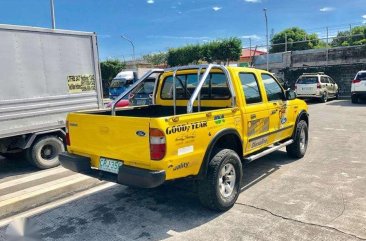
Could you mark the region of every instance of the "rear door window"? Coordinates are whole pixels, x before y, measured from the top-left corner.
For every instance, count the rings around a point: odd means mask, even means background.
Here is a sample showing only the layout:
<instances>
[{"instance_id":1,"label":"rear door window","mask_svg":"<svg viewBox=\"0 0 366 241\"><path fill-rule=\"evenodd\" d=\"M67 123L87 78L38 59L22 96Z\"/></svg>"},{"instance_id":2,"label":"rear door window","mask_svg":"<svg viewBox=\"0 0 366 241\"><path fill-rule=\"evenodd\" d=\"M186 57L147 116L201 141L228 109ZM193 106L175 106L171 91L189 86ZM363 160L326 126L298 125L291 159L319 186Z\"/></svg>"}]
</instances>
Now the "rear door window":
<instances>
[{"instance_id":1,"label":"rear door window","mask_svg":"<svg viewBox=\"0 0 366 241\"><path fill-rule=\"evenodd\" d=\"M297 84L317 84L318 82L318 78L316 77L300 77L300 78L297 82Z\"/></svg>"},{"instance_id":2,"label":"rear door window","mask_svg":"<svg viewBox=\"0 0 366 241\"><path fill-rule=\"evenodd\" d=\"M261 103L262 101L262 96L261 96L257 80L254 74L252 73L240 73L239 75L243 89L245 97L246 103L247 104Z\"/></svg>"},{"instance_id":3,"label":"rear door window","mask_svg":"<svg viewBox=\"0 0 366 241\"><path fill-rule=\"evenodd\" d=\"M329 83L329 81L327 77L322 76L321 79L321 83Z\"/></svg>"}]
</instances>

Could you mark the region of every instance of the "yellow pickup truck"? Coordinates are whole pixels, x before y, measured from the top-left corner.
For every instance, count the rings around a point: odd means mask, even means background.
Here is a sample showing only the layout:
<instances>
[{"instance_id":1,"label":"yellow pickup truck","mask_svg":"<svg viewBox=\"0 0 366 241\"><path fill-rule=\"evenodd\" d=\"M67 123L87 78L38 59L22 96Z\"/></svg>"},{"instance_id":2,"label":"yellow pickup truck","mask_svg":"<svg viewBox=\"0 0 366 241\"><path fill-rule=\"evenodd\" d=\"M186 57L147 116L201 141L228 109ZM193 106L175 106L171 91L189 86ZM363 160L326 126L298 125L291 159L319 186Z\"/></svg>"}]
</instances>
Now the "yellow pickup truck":
<instances>
[{"instance_id":1,"label":"yellow pickup truck","mask_svg":"<svg viewBox=\"0 0 366 241\"><path fill-rule=\"evenodd\" d=\"M60 155L60 161L63 166L73 171L130 186L149 188L157 187L166 181L183 178L189 178L197 181L199 198L203 205L214 210L225 211L233 206L238 197L243 173L242 168L243 163L252 161L286 146L289 157L302 158L306 152L308 141L308 128L309 122L306 103L298 99L292 89L284 90L272 74L266 71L251 68L231 67L210 64L151 70L115 101L111 109L89 112L69 113L67 120L67 152ZM116 109L115 104L143 81L156 75L156 82L151 105Z\"/></svg>"}]
</instances>

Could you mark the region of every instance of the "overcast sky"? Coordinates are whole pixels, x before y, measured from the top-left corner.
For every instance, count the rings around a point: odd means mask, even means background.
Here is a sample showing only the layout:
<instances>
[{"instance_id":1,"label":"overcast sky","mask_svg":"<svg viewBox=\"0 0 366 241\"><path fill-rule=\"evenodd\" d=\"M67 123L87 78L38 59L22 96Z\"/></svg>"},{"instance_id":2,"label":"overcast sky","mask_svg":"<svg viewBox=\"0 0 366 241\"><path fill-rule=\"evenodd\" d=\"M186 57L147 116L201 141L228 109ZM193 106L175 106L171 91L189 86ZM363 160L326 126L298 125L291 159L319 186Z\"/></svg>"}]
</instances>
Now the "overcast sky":
<instances>
[{"instance_id":1,"label":"overcast sky","mask_svg":"<svg viewBox=\"0 0 366 241\"><path fill-rule=\"evenodd\" d=\"M326 32L325 27L330 26L329 34L334 35L337 31L349 29L349 23L353 26L363 24L366 19L366 0L225 0L54 0L56 8L56 28L97 32L101 59L112 57L131 59L132 49L128 42L120 38L121 33L125 35L135 43L137 55L166 50L171 47L181 46L190 43L203 43L214 39L235 36L242 38L244 47L249 45L248 37L251 37L253 45L260 45L265 43L265 25L263 8L268 8L269 29L277 32L289 27L298 26L324 37ZM0 24L12 24L45 27L50 27L49 0L0 0Z\"/></svg>"}]
</instances>

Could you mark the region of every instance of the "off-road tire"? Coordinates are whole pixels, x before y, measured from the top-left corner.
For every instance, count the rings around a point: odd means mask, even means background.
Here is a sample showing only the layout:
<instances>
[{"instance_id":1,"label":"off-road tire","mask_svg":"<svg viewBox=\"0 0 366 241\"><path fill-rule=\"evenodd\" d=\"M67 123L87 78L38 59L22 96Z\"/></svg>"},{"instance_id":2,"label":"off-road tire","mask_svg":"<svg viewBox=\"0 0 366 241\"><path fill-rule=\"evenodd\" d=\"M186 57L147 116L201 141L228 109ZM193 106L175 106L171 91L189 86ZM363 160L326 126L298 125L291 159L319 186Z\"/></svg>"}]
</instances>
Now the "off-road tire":
<instances>
[{"instance_id":1,"label":"off-road tire","mask_svg":"<svg viewBox=\"0 0 366 241\"><path fill-rule=\"evenodd\" d=\"M206 178L198 182L198 192L199 198L203 206L216 211L226 211L230 209L235 203L240 193L241 182L243 174L242 173L242 167L241 160L237 153L230 149L218 149L214 152L216 153L210 161L208 167ZM229 197L225 197L220 193L219 186L220 177L220 172L227 164L231 164L234 168L235 172L235 185Z\"/></svg>"},{"instance_id":2,"label":"off-road tire","mask_svg":"<svg viewBox=\"0 0 366 241\"><path fill-rule=\"evenodd\" d=\"M65 150L64 144L60 138L56 136L45 136L36 140L29 149L26 150L26 157L29 162L33 165L41 169L46 169L58 166L59 164L59 160L58 155ZM45 153L46 149L47 147L47 151L51 151L51 154L47 155Z\"/></svg>"},{"instance_id":3,"label":"off-road tire","mask_svg":"<svg viewBox=\"0 0 366 241\"><path fill-rule=\"evenodd\" d=\"M326 92L325 91L320 99L322 103L326 103L328 100L328 93Z\"/></svg>"},{"instance_id":4,"label":"off-road tire","mask_svg":"<svg viewBox=\"0 0 366 241\"><path fill-rule=\"evenodd\" d=\"M351 95L351 101L353 104L357 104L358 102L358 96L356 94L352 94L354 95Z\"/></svg>"},{"instance_id":5,"label":"off-road tire","mask_svg":"<svg viewBox=\"0 0 366 241\"><path fill-rule=\"evenodd\" d=\"M298 158L302 158L305 154L307 149L308 143L308 127L307 123L303 120L300 120L297 124L294 136L294 142L286 147L286 150L289 157ZM301 140L302 142L301 137L302 130L304 130L305 138L305 145L302 149Z\"/></svg>"}]
</instances>

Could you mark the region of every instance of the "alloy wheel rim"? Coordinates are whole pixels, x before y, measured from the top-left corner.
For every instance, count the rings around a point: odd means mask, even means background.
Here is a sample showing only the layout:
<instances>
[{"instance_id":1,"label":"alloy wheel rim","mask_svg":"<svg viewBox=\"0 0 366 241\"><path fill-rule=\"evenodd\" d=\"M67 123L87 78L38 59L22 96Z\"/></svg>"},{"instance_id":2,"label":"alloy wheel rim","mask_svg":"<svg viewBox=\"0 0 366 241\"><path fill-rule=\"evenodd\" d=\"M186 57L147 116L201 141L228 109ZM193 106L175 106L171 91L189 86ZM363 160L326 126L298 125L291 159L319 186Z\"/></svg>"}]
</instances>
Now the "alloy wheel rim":
<instances>
[{"instance_id":1,"label":"alloy wheel rim","mask_svg":"<svg viewBox=\"0 0 366 241\"><path fill-rule=\"evenodd\" d=\"M306 137L305 130L303 129L301 129L300 136L300 148L302 152L305 150L306 142Z\"/></svg>"},{"instance_id":2,"label":"alloy wheel rim","mask_svg":"<svg viewBox=\"0 0 366 241\"><path fill-rule=\"evenodd\" d=\"M230 163L226 163L221 169L219 174L219 178L218 182L220 194L224 197L226 198L230 196L233 193L235 185L236 179L236 174L234 166Z\"/></svg>"}]
</instances>

